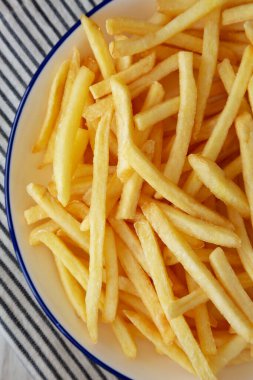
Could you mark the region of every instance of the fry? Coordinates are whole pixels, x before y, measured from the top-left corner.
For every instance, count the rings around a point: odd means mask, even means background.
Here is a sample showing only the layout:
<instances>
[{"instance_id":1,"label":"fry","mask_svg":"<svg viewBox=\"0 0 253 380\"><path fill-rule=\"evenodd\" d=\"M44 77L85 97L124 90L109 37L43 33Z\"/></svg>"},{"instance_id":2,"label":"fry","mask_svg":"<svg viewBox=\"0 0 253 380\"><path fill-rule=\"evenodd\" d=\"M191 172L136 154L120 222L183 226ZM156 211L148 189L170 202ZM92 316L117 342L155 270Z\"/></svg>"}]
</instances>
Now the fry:
<instances>
[{"instance_id":1,"label":"fry","mask_svg":"<svg viewBox=\"0 0 253 380\"><path fill-rule=\"evenodd\" d=\"M169 315L169 301L174 299L174 295L171 286L162 258L160 250L151 227L146 220L135 223L135 227L141 242L149 267L151 274L157 293L159 299L166 316L170 322L171 326L177 337L183 349L187 355L195 371L200 377L208 379L215 379L208 364L192 334L192 333L185 320L184 317L180 316L172 320Z\"/></svg>"},{"instance_id":2,"label":"fry","mask_svg":"<svg viewBox=\"0 0 253 380\"><path fill-rule=\"evenodd\" d=\"M158 4L157 5L158 9L160 12L174 16L179 14L183 12L193 5L198 1L196 0L177 0L176 2L173 0L158 0Z\"/></svg>"},{"instance_id":3,"label":"fry","mask_svg":"<svg viewBox=\"0 0 253 380\"><path fill-rule=\"evenodd\" d=\"M145 111L141 112L134 116L134 121L137 128L142 131L151 126L177 113L179 109L179 105L180 101L179 97L175 97L175 98L170 99L163 102Z\"/></svg>"},{"instance_id":4,"label":"fry","mask_svg":"<svg viewBox=\"0 0 253 380\"><path fill-rule=\"evenodd\" d=\"M118 157L117 174L121 181L124 182L129 178L130 174L132 174L132 170L125 158L123 157L122 150L124 144L126 140L132 139L133 123L133 119L131 99L128 87L117 79L113 78L111 80L111 86L114 103L115 107L117 126L118 152Z\"/></svg>"},{"instance_id":5,"label":"fry","mask_svg":"<svg viewBox=\"0 0 253 380\"><path fill-rule=\"evenodd\" d=\"M228 214L229 218L234 225L235 227L235 231L240 238L241 240L241 247L238 247L237 250L243 266L245 270L253 281L253 249L250 242L245 226L244 222L242 218L233 208L229 207L228 208Z\"/></svg>"},{"instance_id":6,"label":"fry","mask_svg":"<svg viewBox=\"0 0 253 380\"><path fill-rule=\"evenodd\" d=\"M169 346L166 346L163 341L162 338L153 323L143 315L129 310L125 310L124 313L127 317L145 337L153 343L157 350L167 356L171 359L175 361L184 368L191 373L193 373L192 367L188 359L180 348L174 343Z\"/></svg>"},{"instance_id":7,"label":"fry","mask_svg":"<svg viewBox=\"0 0 253 380\"><path fill-rule=\"evenodd\" d=\"M196 289L192 291L192 292L181 298L171 301L169 307L168 312L170 316L170 318L175 318L187 312L208 301L208 298L201 288Z\"/></svg>"},{"instance_id":8,"label":"fry","mask_svg":"<svg viewBox=\"0 0 253 380\"><path fill-rule=\"evenodd\" d=\"M37 205L29 208L24 211L24 216L27 223L29 225L41 220L48 218L48 216L46 212L38 205Z\"/></svg>"},{"instance_id":9,"label":"fry","mask_svg":"<svg viewBox=\"0 0 253 380\"><path fill-rule=\"evenodd\" d=\"M210 262L213 269L217 277L228 293L238 306L241 309L251 322L253 322L253 304L250 298L246 292L243 288L240 282L228 261L224 253L221 248L216 248L210 256Z\"/></svg>"},{"instance_id":10,"label":"fry","mask_svg":"<svg viewBox=\"0 0 253 380\"><path fill-rule=\"evenodd\" d=\"M226 139L229 130L237 114L241 104L241 101L246 91L247 85L253 69L253 48L250 46L245 49L243 57L229 96L225 106L204 148L202 155L212 160L216 160ZM184 186L185 191L194 196L199 190L201 186L201 181L197 179L197 175L191 174Z\"/></svg>"},{"instance_id":11,"label":"fry","mask_svg":"<svg viewBox=\"0 0 253 380\"><path fill-rule=\"evenodd\" d=\"M204 303L197 305L193 312L194 314L195 323L199 341L201 350L202 349L203 353L208 355L212 355L216 354L217 350L216 345L211 326L207 305ZM198 289L197 285L189 275L186 275L187 284L189 291L193 292Z\"/></svg>"},{"instance_id":12,"label":"fry","mask_svg":"<svg viewBox=\"0 0 253 380\"><path fill-rule=\"evenodd\" d=\"M87 318L87 327L92 340L96 343L98 333L97 328L98 316L99 300L101 292L102 283L103 261L104 241L106 217L106 194L109 159L109 132L112 113L108 112L100 121L96 133L94 154L93 163L93 175L90 214L90 240L89 251L90 255L89 270L89 278L85 302L86 302Z\"/></svg>"},{"instance_id":13,"label":"fry","mask_svg":"<svg viewBox=\"0 0 253 380\"><path fill-rule=\"evenodd\" d=\"M89 106L83 110L83 112L82 116L86 119L90 121L92 121L100 117L106 112L108 111L113 107L113 103L112 96L108 96L104 98Z\"/></svg>"},{"instance_id":14,"label":"fry","mask_svg":"<svg viewBox=\"0 0 253 380\"><path fill-rule=\"evenodd\" d=\"M106 274L106 279L105 298L103 308L103 312L102 317L105 322L113 322L116 317L117 308L118 304L118 269L117 254L114 235L113 231L110 226L106 226L105 235L104 247L104 251Z\"/></svg>"},{"instance_id":15,"label":"fry","mask_svg":"<svg viewBox=\"0 0 253 380\"><path fill-rule=\"evenodd\" d=\"M253 107L253 76L252 76L249 82L248 87L248 95L251 108L252 111Z\"/></svg>"},{"instance_id":16,"label":"fry","mask_svg":"<svg viewBox=\"0 0 253 380\"><path fill-rule=\"evenodd\" d=\"M219 46L219 29L220 13L220 9L217 9L210 14L207 22L204 29L203 43L202 54L198 77L197 84L197 100L195 121L194 126L193 137L196 139L201 128L204 117L205 110L207 102L210 92L213 79L215 72L217 62Z\"/></svg>"},{"instance_id":17,"label":"fry","mask_svg":"<svg viewBox=\"0 0 253 380\"><path fill-rule=\"evenodd\" d=\"M121 291L120 294L120 302L122 302L121 306L123 310L127 307L127 308L131 307L130 308L145 315L150 319L150 315L143 303L139 297L138 293L137 292L137 296L127 293L125 293ZM133 286L131 282L129 283Z\"/></svg>"},{"instance_id":18,"label":"fry","mask_svg":"<svg viewBox=\"0 0 253 380\"><path fill-rule=\"evenodd\" d=\"M199 260L196 254L173 226L162 212L156 204L152 203L148 205L142 206L142 211L162 240L178 259L185 269L204 291L219 310L229 322L233 329L247 341L250 342L253 340L253 332L251 324L233 302L227 295L221 286L204 264Z\"/></svg>"},{"instance_id":19,"label":"fry","mask_svg":"<svg viewBox=\"0 0 253 380\"><path fill-rule=\"evenodd\" d=\"M155 63L155 55L156 54L152 53L135 63L125 70L119 73L115 74L109 78L95 84L90 87L90 90L95 100L96 99L109 94L111 91L110 80L113 78L117 79L121 81L125 84L131 83L132 82L148 72L152 69Z\"/></svg>"},{"instance_id":20,"label":"fry","mask_svg":"<svg viewBox=\"0 0 253 380\"><path fill-rule=\"evenodd\" d=\"M126 55L126 50L128 55L136 54L156 46L164 42L178 33L186 29L192 24L209 13L216 8L222 5L222 0L212 0L204 3L198 2L157 31L146 35L146 36L133 40L129 39L129 40L111 42L110 47L111 54L115 58Z\"/></svg>"},{"instance_id":21,"label":"fry","mask_svg":"<svg viewBox=\"0 0 253 380\"><path fill-rule=\"evenodd\" d=\"M87 233L80 231L80 225L77 220L70 215L46 190L43 186L31 183L27 187L27 192L33 199L47 214L50 218L62 228L69 237L77 243L80 248L84 249L88 254L89 250L89 236Z\"/></svg>"},{"instance_id":22,"label":"fry","mask_svg":"<svg viewBox=\"0 0 253 380\"><path fill-rule=\"evenodd\" d=\"M245 5L241 5L231 8L227 9L222 12L222 25L228 25L241 22L247 21L252 19L253 8L253 4L243 4Z\"/></svg>"},{"instance_id":23,"label":"fry","mask_svg":"<svg viewBox=\"0 0 253 380\"><path fill-rule=\"evenodd\" d=\"M246 36L251 45L253 44L253 22L251 21L246 21L244 24L244 28Z\"/></svg>"},{"instance_id":24,"label":"fry","mask_svg":"<svg viewBox=\"0 0 253 380\"><path fill-rule=\"evenodd\" d=\"M29 244L32 246L38 245L40 242L39 237L41 232L56 232L60 229L59 225L52 220L51 220L47 222L45 222L36 227L30 232L29 239Z\"/></svg>"},{"instance_id":25,"label":"fry","mask_svg":"<svg viewBox=\"0 0 253 380\"><path fill-rule=\"evenodd\" d=\"M236 76L235 75L234 70L229 60L225 59L217 66L219 75L228 94L229 94L231 90ZM241 104L240 111L249 111L250 109L245 97L242 98Z\"/></svg>"},{"instance_id":26,"label":"fry","mask_svg":"<svg viewBox=\"0 0 253 380\"><path fill-rule=\"evenodd\" d=\"M116 219L133 219L135 216L143 181L142 177L139 176L138 173L134 172L124 185L123 188L120 201L118 207L116 215ZM154 141L149 140L143 145L143 150L151 160L154 152Z\"/></svg>"},{"instance_id":27,"label":"fry","mask_svg":"<svg viewBox=\"0 0 253 380\"><path fill-rule=\"evenodd\" d=\"M153 321L157 327L163 338L165 343L170 344L174 337L174 335L167 321L160 304L156 293L150 280L136 260L132 255L129 250L121 241L122 240L117 239L118 251L118 256L121 264L127 275L135 287L142 301L148 310Z\"/></svg>"},{"instance_id":28,"label":"fry","mask_svg":"<svg viewBox=\"0 0 253 380\"><path fill-rule=\"evenodd\" d=\"M236 130L240 145L240 149L242 164L242 169L245 189L247 196L250 208L251 219L251 223L253 223L253 185L252 183L253 167L253 119L249 113L245 113L237 117L236 122Z\"/></svg>"},{"instance_id":29,"label":"fry","mask_svg":"<svg viewBox=\"0 0 253 380\"><path fill-rule=\"evenodd\" d=\"M137 237L134 232L130 229L126 222L122 220L118 220L114 218L110 217L109 222L116 233L120 238L126 245L132 253L138 262L145 271L148 272L148 269L144 254L141 247Z\"/></svg>"},{"instance_id":30,"label":"fry","mask_svg":"<svg viewBox=\"0 0 253 380\"><path fill-rule=\"evenodd\" d=\"M128 68L132 65L133 61L133 57L131 56L126 56L118 58L115 62L115 67L117 72L120 72ZM114 37L116 38L114 39L118 40L127 39L127 37L123 35L118 35Z\"/></svg>"},{"instance_id":31,"label":"fry","mask_svg":"<svg viewBox=\"0 0 253 380\"><path fill-rule=\"evenodd\" d=\"M121 316L117 315L113 323L112 322L112 327L115 335L119 342L122 349L122 350L127 357L132 358L132 359L136 357L137 351L136 345L131 334L127 325Z\"/></svg>"},{"instance_id":32,"label":"fry","mask_svg":"<svg viewBox=\"0 0 253 380\"><path fill-rule=\"evenodd\" d=\"M244 339L237 335L233 337L227 342L218 349L217 353L214 357L210 359L211 365L215 373L217 373L234 359L247 347L247 343Z\"/></svg>"},{"instance_id":33,"label":"fry","mask_svg":"<svg viewBox=\"0 0 253 380\"><path fill-rule=\"evenodd\" d=\"M39 240L50 249L56 258L60 260L82 287L84 289L86 289L89 275L88 269L82 259L75 255L70 250L61 240L61 239L51 232L46 232L44 231L39 234Z\"/></svg>"},{"instance_id":34,"label":"fry","mask_svg":"<svg viewBox=\"0 0 253 380\"><path fill-rule=\"evenodd\" d=\"M166 215L173 224L181 231L186 234L209 243L223 246L228 247L238 247L242 244L239 238L231 229L215 225L186 214L179 210L173 207L161 202L156 202L161 209Z\"/></svg>"},{"instance_id":35,"label":"fry","mask_svg":"<svg viewBox=\"0 0 253 380\"><path fill-rule=\"evenodd\" d=\"M85 323L86 321L86 314L85 305L83 301L85 297L85 293L83 289L69 271L61 261L61 260L56 257L55 256L55 260L56 264L61 280L63 286L69 300L77 314Z\"/></svg>"},{"instance_id":36,"label":"fry","mask_svg":"<svg viewBox=\"0 0 253 380\"><path fill-rule=\"evenodd\" d=\"M72 170L72 172L73 174L77 166L81 161L83 157L89 141L89 138L88 131L84 129L78 128L75 138L74 144Z\"/></svg>"},{"instance_id":37,"label":"fry","mask_svg":"<svg viewBox=\"0 0 253 380\"><path fill-rule=\"evenodd\" d=\"M54 176L56 184L58 199L62 204L66 206L70 197L70 185L72 174L73 163L72 159L73 153L73 145L68 142L73 141L73 140L80 123L83 108L87 98L89 86L94 79L94 73L83 66L79 71L73 84L67 106L61 122L61 127L58 129L56 137L55 150L53 166Z\"/></svg>"},{"instance_id":38,"label":"fry","mask_svg":"<svg viewBox=\"0 0 253 380\"><path fill-rule=\"evenodd\" d=\"M224 202L224 203L233 207L244 217L248 218L250 214L248 202L246 197L242 190L231 180L225 177L225 175L221 168L214 162L202 156L190 154L188 158L190 164L200 180L216 197Z\"/></svg>"},{"instance_id":39,"label":"fry","mask_svg":"<svg viewBox=\"0 0 253 380\"><path fill-rule=\"evenodd\" d=\"M193 71L193 57L192 53L180 52L178 57L179 61L180 89L180 102L176 132L176 137L170 151L169 157L164 169L164 174L167 178L178 185L183 168L190 143L196 110L197 92Z\"/></svg>"},{"instance_id":40,"label":"fry","mask_svg":"<svg viewBox=\"0 0 253 380\"><path fill-rule=\"evenodd\" d=\"M171 182L156 169L154 165L150 163L140 150L130 142L131 143L126 144L124 154L130 164L137 173L146 181L160 194L166 199L171 202L177 207L193 216L195 216L218 225L227 226L227 221L215 212L198 203L196 200L188 195L173 183Z\"/></svg>"},{"instance_id":41,"label":"fry","mask_svg":"<svg viewBox=\"0 0 253 380\"><path fill-rule=\"evenodd\" d=\"M46 148L52 132L55 125L60 112L63 95L70 62L68 61L64 61L59 68L52 82L49 95L48 100L47 108L45 116L40 132L39 136L33 148L33 153L38 152Z\"/></svg>"},{"instance_id":42,"label":"fry","mask_svg":"<svg viewBox=\"0 0 253 380\"><path fill-rule=\"evenodd\" d=\"M90 45L100 69L102 76L106 79L108 78L116 72L113 60L109 52L107 44L102 33L100 29L92 19L82 15L81 18L81 22L84 29Z\"/></svg>"},{"instance_id":43,"label":"fry","mask_svg":"<svg viewBox=\"0 0 253 380\"><path fill-rule=\"evenodd\" d=\"M73 83L80 68L80 54L78 48L73 48L72 56L70 62L67 78L65 83L64 92L61 104L60 114L59 115L54 129L53 130L48 143L47 149L44 156L43 160L42 165L46 165L52 163L54 156L55 144L56 134L66 109L69 99Z\"/></svg>"}]
</instances>

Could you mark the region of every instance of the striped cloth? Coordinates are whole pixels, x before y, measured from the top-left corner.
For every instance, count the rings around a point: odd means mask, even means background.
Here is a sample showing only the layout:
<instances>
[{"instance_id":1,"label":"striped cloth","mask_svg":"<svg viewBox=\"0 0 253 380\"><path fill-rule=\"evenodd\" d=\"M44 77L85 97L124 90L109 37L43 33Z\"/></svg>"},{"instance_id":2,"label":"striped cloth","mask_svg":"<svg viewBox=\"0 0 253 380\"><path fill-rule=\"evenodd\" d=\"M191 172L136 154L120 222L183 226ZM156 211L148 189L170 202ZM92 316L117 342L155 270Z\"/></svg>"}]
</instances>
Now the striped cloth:
<instances>
[{"instance_id":1,"label":"striped cloth","mask_svg":"<svg viewBox=\"0 0 253 380\"><path fill-rule=\"evenodd\" d=\"M97 4L92 0L0 0L0 146L0 224L1 230L0 245L0 333L4 334L31 374L33 379L56 380L106 379L110 380L117 379L99 367L85 356L76 348L52 325L38 306L18 266L8 231L4 202L4 175L5 159L9 135L16 110L23 94L31 78L44 58L59 39L78 19L81 13L89 11Z\"/></svg>"}]
</instances>

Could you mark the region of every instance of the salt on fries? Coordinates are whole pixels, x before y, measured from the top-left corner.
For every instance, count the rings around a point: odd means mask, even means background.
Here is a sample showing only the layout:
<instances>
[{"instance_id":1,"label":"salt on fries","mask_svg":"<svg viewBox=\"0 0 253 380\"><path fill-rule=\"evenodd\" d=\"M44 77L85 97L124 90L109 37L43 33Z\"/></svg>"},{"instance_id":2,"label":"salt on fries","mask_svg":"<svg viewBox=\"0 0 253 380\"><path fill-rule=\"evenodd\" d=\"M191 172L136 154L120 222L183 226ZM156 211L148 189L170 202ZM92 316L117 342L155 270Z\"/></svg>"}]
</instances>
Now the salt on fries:
<instances>
[{"instance_id":1,"label":"salt on fries","mask_svg":"<svg viewBox=\"0 0 253 380\"><path fill-rule=\"evenodd\" d=\"M76 314L86 325L93 343L99 339L98 328L100 320L110 326L124 354L131 359L138 355L137 341L139 333L151 342L158 354L164 355L203 380L215 380L218 372L226 366L252 360L253 328L253 228L253 46L253 4L248 0L157 0L157 11L148 21L117 17L107 19L106 29L112 40L109 45L100 27L85 15L80 18L93 54L85 58L75 47L70 58L63 62L52 79L45 116L32 152L44 152L39 169L51 164L52 174L47 185L29 184L26 190L34 202L24 213L26 223L32 227L28 241L33 247L42 244L53 254L63 288Z\"/></svg>"}]
</instances>

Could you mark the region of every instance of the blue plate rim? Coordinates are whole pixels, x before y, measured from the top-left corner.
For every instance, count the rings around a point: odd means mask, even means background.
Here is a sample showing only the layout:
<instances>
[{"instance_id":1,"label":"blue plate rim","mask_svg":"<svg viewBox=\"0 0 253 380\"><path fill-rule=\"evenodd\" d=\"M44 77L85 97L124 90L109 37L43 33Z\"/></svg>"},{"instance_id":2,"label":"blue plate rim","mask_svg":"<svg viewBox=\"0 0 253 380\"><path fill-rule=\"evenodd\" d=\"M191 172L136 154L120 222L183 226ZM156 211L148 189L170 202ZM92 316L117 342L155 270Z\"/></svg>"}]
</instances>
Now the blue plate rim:
<instances>
[{"instance_id":1,"label":"blue plate rim","mask_svg":"<svg viewBox=\"0 0 253 380\"><path fill-rule=\"evenodd\" d=\"M39 305L49 319L66 338L85 355L97 364L114 375L125 380L133 380L112 367L111 367L91 353L85 348L66 330L49 309L43 300L39 293L30 276L23 259L17 240L12 217L10 195L10 171L13 145L20 118L24 107L31 91L38 79L41 73L46 65L54 55L58 49L81 24L79 20L62 36L41 63L33 76L19 104L12 126L7 149L5 168L4 184L5 202L8 225L11 239L19 265L28 284ZM114 0L105 0L85 14L89 17Z\"/></svg>"}]
</instances>

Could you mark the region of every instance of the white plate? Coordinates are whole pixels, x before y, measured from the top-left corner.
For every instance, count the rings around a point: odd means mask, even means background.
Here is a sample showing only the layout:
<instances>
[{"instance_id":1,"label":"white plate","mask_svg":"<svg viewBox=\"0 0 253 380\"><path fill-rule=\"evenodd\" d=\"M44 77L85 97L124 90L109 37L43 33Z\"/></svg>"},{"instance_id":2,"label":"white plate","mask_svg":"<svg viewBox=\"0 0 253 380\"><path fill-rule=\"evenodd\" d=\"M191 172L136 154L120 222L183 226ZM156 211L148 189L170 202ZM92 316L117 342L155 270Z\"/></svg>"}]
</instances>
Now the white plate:
<instances>
[{"instance_id":1,"label":"white plate","mask_svg":"<svg viewBox=\"0 0 253 380\"><path fill-rule=\"evenodd\" d=\"M138 380L168 379L191 380L195 378L165 357L158 355L149 343L142 341L138 342L138 355L136 360L131 360L124 357L113 335L107 326L101 325L99 329L99 342L96 346L91 343L86 330L83 324L74 313L65 295L57 274L51 254L41 247L31 248L28 243L29 228L24 221L23 211L33 203L26 193L26 185L31 181L41 183L45 180L45 173L36 169L40 156L31 154L31 148L38 134L44 115L50 85L56 69L63 60L70 57L73 46L77 46L84 57L90 50L82 28L76 24L59 42L52 50L40 67L31 82L20 105L13 127L8 149L6 172L6 202L9 226L15 250L24 274L38 302L47 315L64 335L85 354L90 353L97 362L115 374ZM97 7L91 17L104 29L104 22L106 18L114 16L126 16L144 18L150 16L154 10L154 0L113 0ZM220 378L224 380L253 380L253 364L246 364L224 370Z\"/></svg>"}]
</instances>

